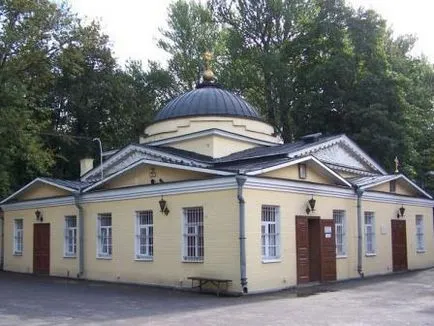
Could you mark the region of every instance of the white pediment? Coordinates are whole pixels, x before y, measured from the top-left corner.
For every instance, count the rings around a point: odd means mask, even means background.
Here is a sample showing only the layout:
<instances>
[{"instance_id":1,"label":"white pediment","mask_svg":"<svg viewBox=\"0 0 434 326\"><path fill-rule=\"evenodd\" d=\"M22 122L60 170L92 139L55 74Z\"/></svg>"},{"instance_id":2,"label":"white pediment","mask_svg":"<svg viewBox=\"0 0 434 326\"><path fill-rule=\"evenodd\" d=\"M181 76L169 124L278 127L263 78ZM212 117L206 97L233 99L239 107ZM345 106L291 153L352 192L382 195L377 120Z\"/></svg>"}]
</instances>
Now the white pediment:
<instances>
[{"instance_id":1,"label":"white pediment","mask_svg":"<svg viewBox=\"0 0 434 326\"><path fill-rule=\"evenodd\" d=\"M116 153L103 163L104 176L109 176L118 172L139 161L143 160L159 162L168 162L182 164L190 166L194 166L205 167L205 165L171 154L161 152L155 149L151 149L135 145L130 145ZM81 181L86 181L91 182L99 180L101 171L99 165L90 171L81 178Z\"/></svg>"},{"instance_id":2,"label":"white pediment","mask_svg":"<svg viewBox=\"0 0 434 326\"><path fill-rule=\"evenodd\" d=\"M367 164L358 156L351 150L342 143L338 143L329 147L321 149L313 153L315 157L324 163L331 163L331 164L350 168L359 170L368 171L372 171L368 164Z\"/></svg>"}]
</instances>

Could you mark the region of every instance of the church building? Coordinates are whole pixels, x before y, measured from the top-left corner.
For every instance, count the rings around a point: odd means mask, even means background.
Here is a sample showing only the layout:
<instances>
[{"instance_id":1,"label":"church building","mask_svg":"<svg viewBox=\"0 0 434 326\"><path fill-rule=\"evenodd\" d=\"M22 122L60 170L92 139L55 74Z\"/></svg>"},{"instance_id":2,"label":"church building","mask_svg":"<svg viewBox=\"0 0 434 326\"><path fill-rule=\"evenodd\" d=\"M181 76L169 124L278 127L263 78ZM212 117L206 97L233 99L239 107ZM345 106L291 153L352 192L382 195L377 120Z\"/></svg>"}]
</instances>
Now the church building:
<instances>
[{"instance_id":1,"label":"church building","mask_svg":"<svg viewBox=\"0 0 434 326\"><path fill-rule=\"evenodd\" d=\"M434 248L433 201L431 195L402 174L387 172L345 134L324 137L319 133L305 136L292 143L284 143L275 135L273 127L264 121L253 106L215 82L212 73L208 68L201 83L194 89L174 99L161 109L138 143L104 153L103 163L95 168L91 159L81 160L81 177L79 182L42 177L34 180L0 202L0 227L4 235L0 242L3 270L24 273L31 273L73 278L188 288L192 286L191 278L226 280L229 292L246 294L278 290L308 283L350 279L434 266Z\"/></svg>"}]
</instances>

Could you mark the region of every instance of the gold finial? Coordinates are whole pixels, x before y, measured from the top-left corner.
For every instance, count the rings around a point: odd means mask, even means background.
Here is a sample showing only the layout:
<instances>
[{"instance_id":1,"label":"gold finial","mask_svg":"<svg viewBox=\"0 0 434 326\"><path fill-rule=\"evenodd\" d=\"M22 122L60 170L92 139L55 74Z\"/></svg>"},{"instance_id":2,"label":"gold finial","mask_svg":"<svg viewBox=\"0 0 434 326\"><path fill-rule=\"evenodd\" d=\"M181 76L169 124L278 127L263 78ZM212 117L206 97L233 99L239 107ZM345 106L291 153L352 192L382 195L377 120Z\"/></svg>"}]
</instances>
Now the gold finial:
<instances>
[{"instance_id":1,"label":"gold finial","mask_svg":"<svg viewBox=\"0 0 434 326\"><path fill-rule=\"evenodd\" d=\"M393 173L398 174L399 172L399 168L398 170L399 164L399 160L397 156L396 156L394 160L395 164L395 172Z\"/></svg>"},{"instance_id":2,"label":"gold finial","mask_svg":"<svg viewBox=\"0 0 434 326\"><path fill-rule=\"evenodd\" d=\"M211 52L207 51L203 54L203 58L205 65L205 70L203 74L203 79L206 81L213 81L214 79L214 74L210 66L211 60L213 59L213 55Z\"/></svg>"}]
</instances>

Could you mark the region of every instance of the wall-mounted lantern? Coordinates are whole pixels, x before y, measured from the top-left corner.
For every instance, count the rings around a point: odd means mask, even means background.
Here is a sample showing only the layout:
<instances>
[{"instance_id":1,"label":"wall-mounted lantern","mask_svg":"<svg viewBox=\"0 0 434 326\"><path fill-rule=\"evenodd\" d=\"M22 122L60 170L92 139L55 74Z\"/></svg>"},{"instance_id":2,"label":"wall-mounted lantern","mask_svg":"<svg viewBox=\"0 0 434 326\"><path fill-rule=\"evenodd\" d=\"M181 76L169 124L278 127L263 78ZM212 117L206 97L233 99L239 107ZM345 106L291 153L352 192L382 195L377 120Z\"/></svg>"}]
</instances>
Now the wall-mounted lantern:
<instances>
[{"instance_id":1,"label":"wall-mounted lantern","mask_svg":"<svg viewBox=\"0 0 434 326\"><path fill-rule=\"evenodd\" d=\"M43 220L43 215L41 211L37 210L36 209L35 214L36 220L42 222Z\"/></svg>"},{"instance_id":2,"label":"wall-mounted lantern","mask_svg":"<svg viewBox=\"0 0 434 326\"><path fill-rule=\"evenodd\" d=\"M402 204L401 208L399 208L397 215L398 220L400 217L404 217L405 211L405 209Z\"/></svg>"},{"instance_id":3,"label":"wall-mounted lantern","mask_svg":"<svg viewBox=\"0 0 434 326\"><path fill-rule=\"evenodd\" d=\"M161 211L161 213L163 213L167 216L169 213L170 212L167 206L167 202L164 200L163 196L161 196L161 200L159 202L160 207Z\"/></svg>"},{"instance_id":4,"label":"wall-mounted lantern","mask_svg":"<svg viewBox=\"0 0 434 326\"><path fill-rule=\"evenodd\" d=\"M310 200L309 199L306 207L306 213L309 214L310 214L310 213L315 211L316 200L313 198L313 194L312 197Z\"/></svg>"}]
</instances>

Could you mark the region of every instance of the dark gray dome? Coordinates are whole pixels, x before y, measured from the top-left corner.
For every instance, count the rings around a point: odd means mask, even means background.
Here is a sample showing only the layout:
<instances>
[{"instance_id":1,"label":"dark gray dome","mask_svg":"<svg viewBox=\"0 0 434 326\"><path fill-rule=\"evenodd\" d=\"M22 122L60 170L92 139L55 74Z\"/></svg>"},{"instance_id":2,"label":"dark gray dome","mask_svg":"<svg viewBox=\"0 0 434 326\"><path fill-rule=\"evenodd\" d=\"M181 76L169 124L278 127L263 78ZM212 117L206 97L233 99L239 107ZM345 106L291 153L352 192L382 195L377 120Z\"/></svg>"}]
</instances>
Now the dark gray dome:
<instances>
[{"instance_id":1,"label":"dark gray dome","mask_svg":"<svg viewBox=\"0 0 434 326\"><path fill-rule=\"evenodd\" d=\"M217 84L211 83L201 83L196 89L183 94L174 99L159 111L154 119L154 122L175 118L197 116L234 116L252 119L262 120L256 109L240 97L221 88Z\"/></svg>"}]
</instances>

